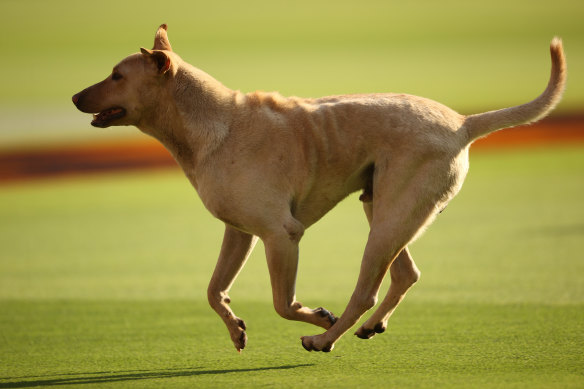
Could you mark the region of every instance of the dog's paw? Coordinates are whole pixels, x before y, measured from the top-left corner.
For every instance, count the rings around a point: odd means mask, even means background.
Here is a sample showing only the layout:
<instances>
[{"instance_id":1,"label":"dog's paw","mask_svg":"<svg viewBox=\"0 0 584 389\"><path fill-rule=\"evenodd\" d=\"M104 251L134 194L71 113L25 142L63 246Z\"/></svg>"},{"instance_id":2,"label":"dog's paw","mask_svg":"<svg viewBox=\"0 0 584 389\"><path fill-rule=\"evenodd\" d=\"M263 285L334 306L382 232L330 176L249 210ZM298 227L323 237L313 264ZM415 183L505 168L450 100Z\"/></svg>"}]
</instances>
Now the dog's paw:
<instances>
[{"instance_id":1,"label":"dog's paw","mask_svg":"<svg viewBox=\"0 0 584 389\"><path fill-rule=\"evenodd\" d=\"M334 343L325 340L323 335L317 335L315 336L305 336L301 337L302 346L303 346L305 350L310 351L316 351L329 352L334 349Z\"/></svg>"},{"instance_id":2,"label":"dog's paw","mask_svg":"<svg viewBox=\"0 0 584 389\"><path fill-rule=\"evenodd\" d=\"M380 322L372 329L365 328L364 326L360 327L355 333L356 336L362 339L368 339L372 338L375 334L379 333L383 333L386 329L386 325L385 324Z\"/></svg>"},{"instance_id":3,"label":"dog's paw","mask_svg":"<svg viewBox=\"0 0 584 389\"><path fill-rule=\"evenodd\" d=\"M230 329L230 336L234 345L238 352L244 349L247 344L246 326L244 320L237 318L234 319L236 324L233 329Z\"/></svg>"},{"instance_id":4,"label":"dog's paw","mask_svg":"<svg viewBox=\"0 0 584 389\"><path fill-rule=\"evenodd\" d=\"M331 312L321 307L318 308L314 309L313 312L325 320L322 326L323 328L328 329L333 326L336 322L338 318Z\"/></svg>"}]
</instances>

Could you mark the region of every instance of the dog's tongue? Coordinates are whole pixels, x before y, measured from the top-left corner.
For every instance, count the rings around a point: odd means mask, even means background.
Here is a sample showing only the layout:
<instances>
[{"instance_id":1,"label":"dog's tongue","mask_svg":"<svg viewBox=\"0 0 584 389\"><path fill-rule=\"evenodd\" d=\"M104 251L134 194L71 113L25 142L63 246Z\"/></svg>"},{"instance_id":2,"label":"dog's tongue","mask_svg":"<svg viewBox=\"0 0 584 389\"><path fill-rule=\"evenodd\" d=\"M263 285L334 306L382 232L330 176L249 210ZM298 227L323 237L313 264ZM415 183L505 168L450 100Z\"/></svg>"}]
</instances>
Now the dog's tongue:
<instances>
[{"instance_id":1,"label":"dog's tongue","mask_svg":"<svg viewBox=\"0 0 584 389\"><path fill-rule=\"evenodd\" d=\"M123 110L120 108L111 108L94 115L94 120L97 121L103 121L108 119L109 117L122 113Z\"/></svg>"},{"instance_id":2,"label":"dog's tongue","mask_svg":"<svg viewBox=\"0 0 584 389\"><path fill-rule=\"evenodd\" d=\"M125 109L118 107L110 108L93 115L93 119L91 124L96 127L107 127L110 121L121 118L125 115Z\"/></svg>"}]
</instances>

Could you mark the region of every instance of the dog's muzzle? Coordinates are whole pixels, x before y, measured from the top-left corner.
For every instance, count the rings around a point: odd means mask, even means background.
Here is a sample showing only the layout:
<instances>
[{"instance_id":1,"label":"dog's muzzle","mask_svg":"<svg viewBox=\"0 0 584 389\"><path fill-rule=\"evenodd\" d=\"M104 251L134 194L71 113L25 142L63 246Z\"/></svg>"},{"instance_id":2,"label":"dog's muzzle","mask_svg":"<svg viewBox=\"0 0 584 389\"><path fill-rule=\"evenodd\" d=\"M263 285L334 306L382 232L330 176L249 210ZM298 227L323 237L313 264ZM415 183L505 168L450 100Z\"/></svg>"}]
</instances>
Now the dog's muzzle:
<instances>
[{"instance_id":1,"label":"dog's muzzle","mask_svg":"<svg viewBox=\"0 0 584 389\"><path fill-rule=\"evenodd\" d=\"M102 128L109 127L114 120L120 119L126 116L126 110L121 107L112 107L101 111L97 113L94 113L96 111L87 110L83 105L83 99L85 90L76 94L71 98L75 106L81 111L87 113L93 113L93 120L91 121L91 125L95 127Z\"/></svg>"}]
</instances>

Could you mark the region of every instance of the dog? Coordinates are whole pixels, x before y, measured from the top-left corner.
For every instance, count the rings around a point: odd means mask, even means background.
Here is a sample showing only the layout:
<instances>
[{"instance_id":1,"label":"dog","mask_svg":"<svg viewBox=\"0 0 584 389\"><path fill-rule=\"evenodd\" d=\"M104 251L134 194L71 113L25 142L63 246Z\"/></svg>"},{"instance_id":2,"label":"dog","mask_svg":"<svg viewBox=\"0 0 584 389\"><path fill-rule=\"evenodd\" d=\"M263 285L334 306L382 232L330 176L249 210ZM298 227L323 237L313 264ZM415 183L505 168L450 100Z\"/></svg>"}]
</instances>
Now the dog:
<instances>
[{"instance_id":1,"label":"dog","mask_svg":"<svg viewBox=\"0 0 584 389\"><path fill-rule=\"evenodd\" d=\"M302 346L309 351L330 352L338 339L357 323L364 313L376 305L380 285L389 269L391 280L389 291L375 312L354 334L364 340L385 331L389 317L421 274L407 248L460 190L468 170L468 152L472 142L497 130L530 123L543 118L559 103L566 84L566 63L561 39L553 38L550 47L552 67L549 82L543 93L531 102L509 108L466 116L430 99L404 94L341 95L312 99L292 97L286 98L277 93L254 92L246 94L231 90L209 75L185 62L172 50L164 24L156 31L153 50L143 49L119 62L106 79L74 95L72 101L81 112L94 114L91 124L96 127L132 125L161 142L176 160L210 212L225 223L224 237L218 260L207 291L209 303L225 323L235 348L240 352L247 344L246 325L230 308L229 290L258 240L264 243L276 313L287 319L307 322L326 329L322 334L301 337ZM323 308L309 309L296 300L295 285L298 263L298 245L305 231L348 195L358 191L370 228L356 287L340 318Z\"/></svg>"}]
</instances>

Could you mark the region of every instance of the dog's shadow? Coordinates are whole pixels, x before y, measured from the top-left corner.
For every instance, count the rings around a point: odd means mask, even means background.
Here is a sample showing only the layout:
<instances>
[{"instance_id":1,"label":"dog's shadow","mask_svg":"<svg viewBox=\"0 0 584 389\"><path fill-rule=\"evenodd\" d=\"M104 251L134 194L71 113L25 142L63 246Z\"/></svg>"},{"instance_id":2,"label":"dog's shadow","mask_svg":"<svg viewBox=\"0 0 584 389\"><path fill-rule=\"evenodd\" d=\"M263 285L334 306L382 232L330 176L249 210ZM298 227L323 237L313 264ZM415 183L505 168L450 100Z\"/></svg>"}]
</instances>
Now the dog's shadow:
<instances>
[{"instance_id":1,"label":"dog's shadow","mask_svg":"<svg viewBox=\"0 0 584 389\"><path fill-rule=\"evenodd\" d=\"M155 379L159 379L181 377L193 377L203 375L218 375L232 373L237 373L256 372L274 370L284 370L312 366L314 364L300 364L296 365L289 365L266 367L234 369L205 369L198 367L179 369L143 370L116 371L102 372L57 374L51 375L0 378L0 388L20 388L44 386L94 384Z\"/></svg>"}]
</instances>

